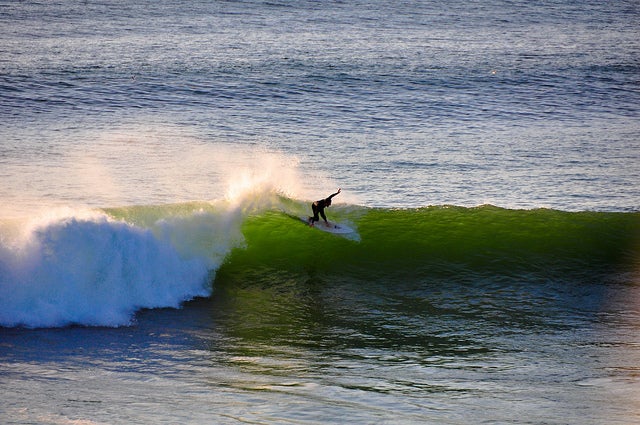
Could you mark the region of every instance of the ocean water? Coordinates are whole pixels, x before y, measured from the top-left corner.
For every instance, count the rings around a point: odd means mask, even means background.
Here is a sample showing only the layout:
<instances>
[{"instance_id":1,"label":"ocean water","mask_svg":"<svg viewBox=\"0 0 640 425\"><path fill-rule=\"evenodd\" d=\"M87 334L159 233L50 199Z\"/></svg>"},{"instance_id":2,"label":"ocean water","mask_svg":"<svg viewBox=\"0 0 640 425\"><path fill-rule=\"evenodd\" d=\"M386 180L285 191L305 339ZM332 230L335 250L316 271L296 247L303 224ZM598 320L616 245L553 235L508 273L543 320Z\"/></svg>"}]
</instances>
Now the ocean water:
<instances>
[{"instance_id":1,"label":"ocean water","mask_svg":"<svg viewBox=\"0 0 640 425\"><path fill-rule=\"evenodd\" d=\"M387 1L61 1L0 1L0 346L1 422L9 424L223 423L640 424L640 6L637 2ZM310 203L334 192L342 188L326 215L355 229L353 235L337 236L306 227L297 217L310 214Z\"/></svg>"}]
</instances>

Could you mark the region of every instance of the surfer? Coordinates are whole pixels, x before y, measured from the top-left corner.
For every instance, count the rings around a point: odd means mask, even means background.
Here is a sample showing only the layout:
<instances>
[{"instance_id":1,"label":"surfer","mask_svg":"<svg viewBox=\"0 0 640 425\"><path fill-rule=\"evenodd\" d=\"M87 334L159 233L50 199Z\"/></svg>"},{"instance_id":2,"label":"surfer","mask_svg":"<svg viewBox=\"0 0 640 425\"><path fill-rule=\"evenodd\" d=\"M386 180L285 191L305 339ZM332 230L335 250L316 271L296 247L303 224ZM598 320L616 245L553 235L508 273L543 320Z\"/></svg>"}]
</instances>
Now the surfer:
<instances>
[{"instance_id":1,"label":"surfer","mask_svg":"<svg viewBox=\"0 0 640 425\"><path fill-rule=\"evenodd\" d=\"M340 187L337 192L324 199L322 199L312 203L312 210L314 215L313 217L309 217L308 221L310 226L314 226L315 222L319 221L319 214L323 218L327 227L329 227L329 223L324 212L324 209L332 204L332 198L339 194L341 191Z\"/></svg>"}]
</instances>

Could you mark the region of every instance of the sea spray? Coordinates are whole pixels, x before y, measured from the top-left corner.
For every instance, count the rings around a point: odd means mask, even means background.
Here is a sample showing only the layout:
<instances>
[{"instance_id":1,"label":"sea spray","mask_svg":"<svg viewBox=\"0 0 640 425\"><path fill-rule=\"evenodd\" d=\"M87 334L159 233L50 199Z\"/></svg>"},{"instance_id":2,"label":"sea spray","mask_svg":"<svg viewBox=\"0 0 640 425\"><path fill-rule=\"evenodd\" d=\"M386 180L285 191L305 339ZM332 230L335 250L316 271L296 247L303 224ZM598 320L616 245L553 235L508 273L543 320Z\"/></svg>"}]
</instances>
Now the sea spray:
<instances>
[{"instance_id":1,"label":"sea spray","mask_svg":"<svg viewBox=\"0 0 640 425\"><path fill-rule=\"evenodd\" d=\"M224 198L216 200L165 204L131 205L113 208L41 207L50 203L45 199L38 201L42 210L29 212L28 204L16 209L20 215L3 216L0 226L0 326L46 327L73 324L108 326L118 326L130 324L136 311L142 308L177 307L182 302L197 296L209 296L216 271L232 249L245 246L241 226L247 216L261 215L265 211L286 209L282 195L309 197L320 196L303 188L297 158L268 151L250 149L232 157L236 159L233 167L217 157L229 158L229 150L219 147L209 148L202 146L199 156L190 151L182 154L182 166L189 164L202 168L205 156L208 166L227 179ZM104 200L120 199L120 194L139 194L145 200L146 188L115 187ZM105 168L104 174L117 176L118 167L110 160L120 156L106 155L101 163ZM146 144L124 142L115 145L136 152L149 149ZM197 178L195 193L204 194L203 181ZM194 193L191 184L187 193Z\"/></svg>"},{"instance_id":2,"label":"sea spray","mask_svg":"<svg viewBox=\"0 0 640 425\"><path fill-rule=\"evenodd\" d=\"M244 247L244 237L240 229L247 216L262 214L265 210L278 209L281 197L271 190L271 185L263 183L248 186L223 200L160 205L145 205L102 209L70 208L55 209L28 219L5 219L0 227L0 326L53 327L74 324L97 326L119 326L131 324L136 311L142 308L179 307L182 302L198 296L210 295L216 272L231 250Z\"/></svg>"}]
</instances>

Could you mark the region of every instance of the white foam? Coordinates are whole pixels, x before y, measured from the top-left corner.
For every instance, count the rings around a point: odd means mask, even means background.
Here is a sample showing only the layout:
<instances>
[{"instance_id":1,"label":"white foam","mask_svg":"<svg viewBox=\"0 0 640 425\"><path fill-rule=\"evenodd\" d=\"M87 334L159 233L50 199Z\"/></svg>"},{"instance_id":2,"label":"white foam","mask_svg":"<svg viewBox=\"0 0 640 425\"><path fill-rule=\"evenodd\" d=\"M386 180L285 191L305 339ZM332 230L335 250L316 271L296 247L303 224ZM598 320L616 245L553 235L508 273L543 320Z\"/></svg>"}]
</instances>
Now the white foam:
<instances>
[{"instance_id":1,"label":"white foam","mask_svg":"<svg viewBox=\"0 0 640 425\"><path fill-rule=\"evenodd\" d=\"M210 292L210 272L218 267L214 258L192 253L184 255L170 242L177 225L165 224L165 232L159 237L150 230L113 220L101 213L84 211L73 214L58 214L21 224L22 232L4 232L0 244L0 325L7 326L48 327L76 323L86 325L119 326L130 324L135 311L141 308L166 307L178 307L181 302L197 296L207 296Z\"/></svg>"}]
</instances>

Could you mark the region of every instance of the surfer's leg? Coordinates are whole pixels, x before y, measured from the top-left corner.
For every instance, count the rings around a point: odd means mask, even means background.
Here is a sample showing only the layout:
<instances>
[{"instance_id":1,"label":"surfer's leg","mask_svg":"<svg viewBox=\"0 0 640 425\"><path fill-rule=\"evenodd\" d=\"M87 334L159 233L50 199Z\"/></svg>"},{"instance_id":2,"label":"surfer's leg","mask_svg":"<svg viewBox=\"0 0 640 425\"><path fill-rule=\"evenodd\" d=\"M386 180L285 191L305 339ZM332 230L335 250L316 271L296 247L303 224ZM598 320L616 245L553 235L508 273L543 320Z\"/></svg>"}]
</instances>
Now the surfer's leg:
<instances>
[{"instance_id":1,"label":"surfer's leg","mask_svg":"<svg viewBox=\"0 0 640 425\"><path fill-rule=\"evenodd\" d=\"M312 205L313 217L309 217L309 222L312 227L316 221L319 221L318 211L316 203L313 203Z\"/></svg>"}]
</instances>

